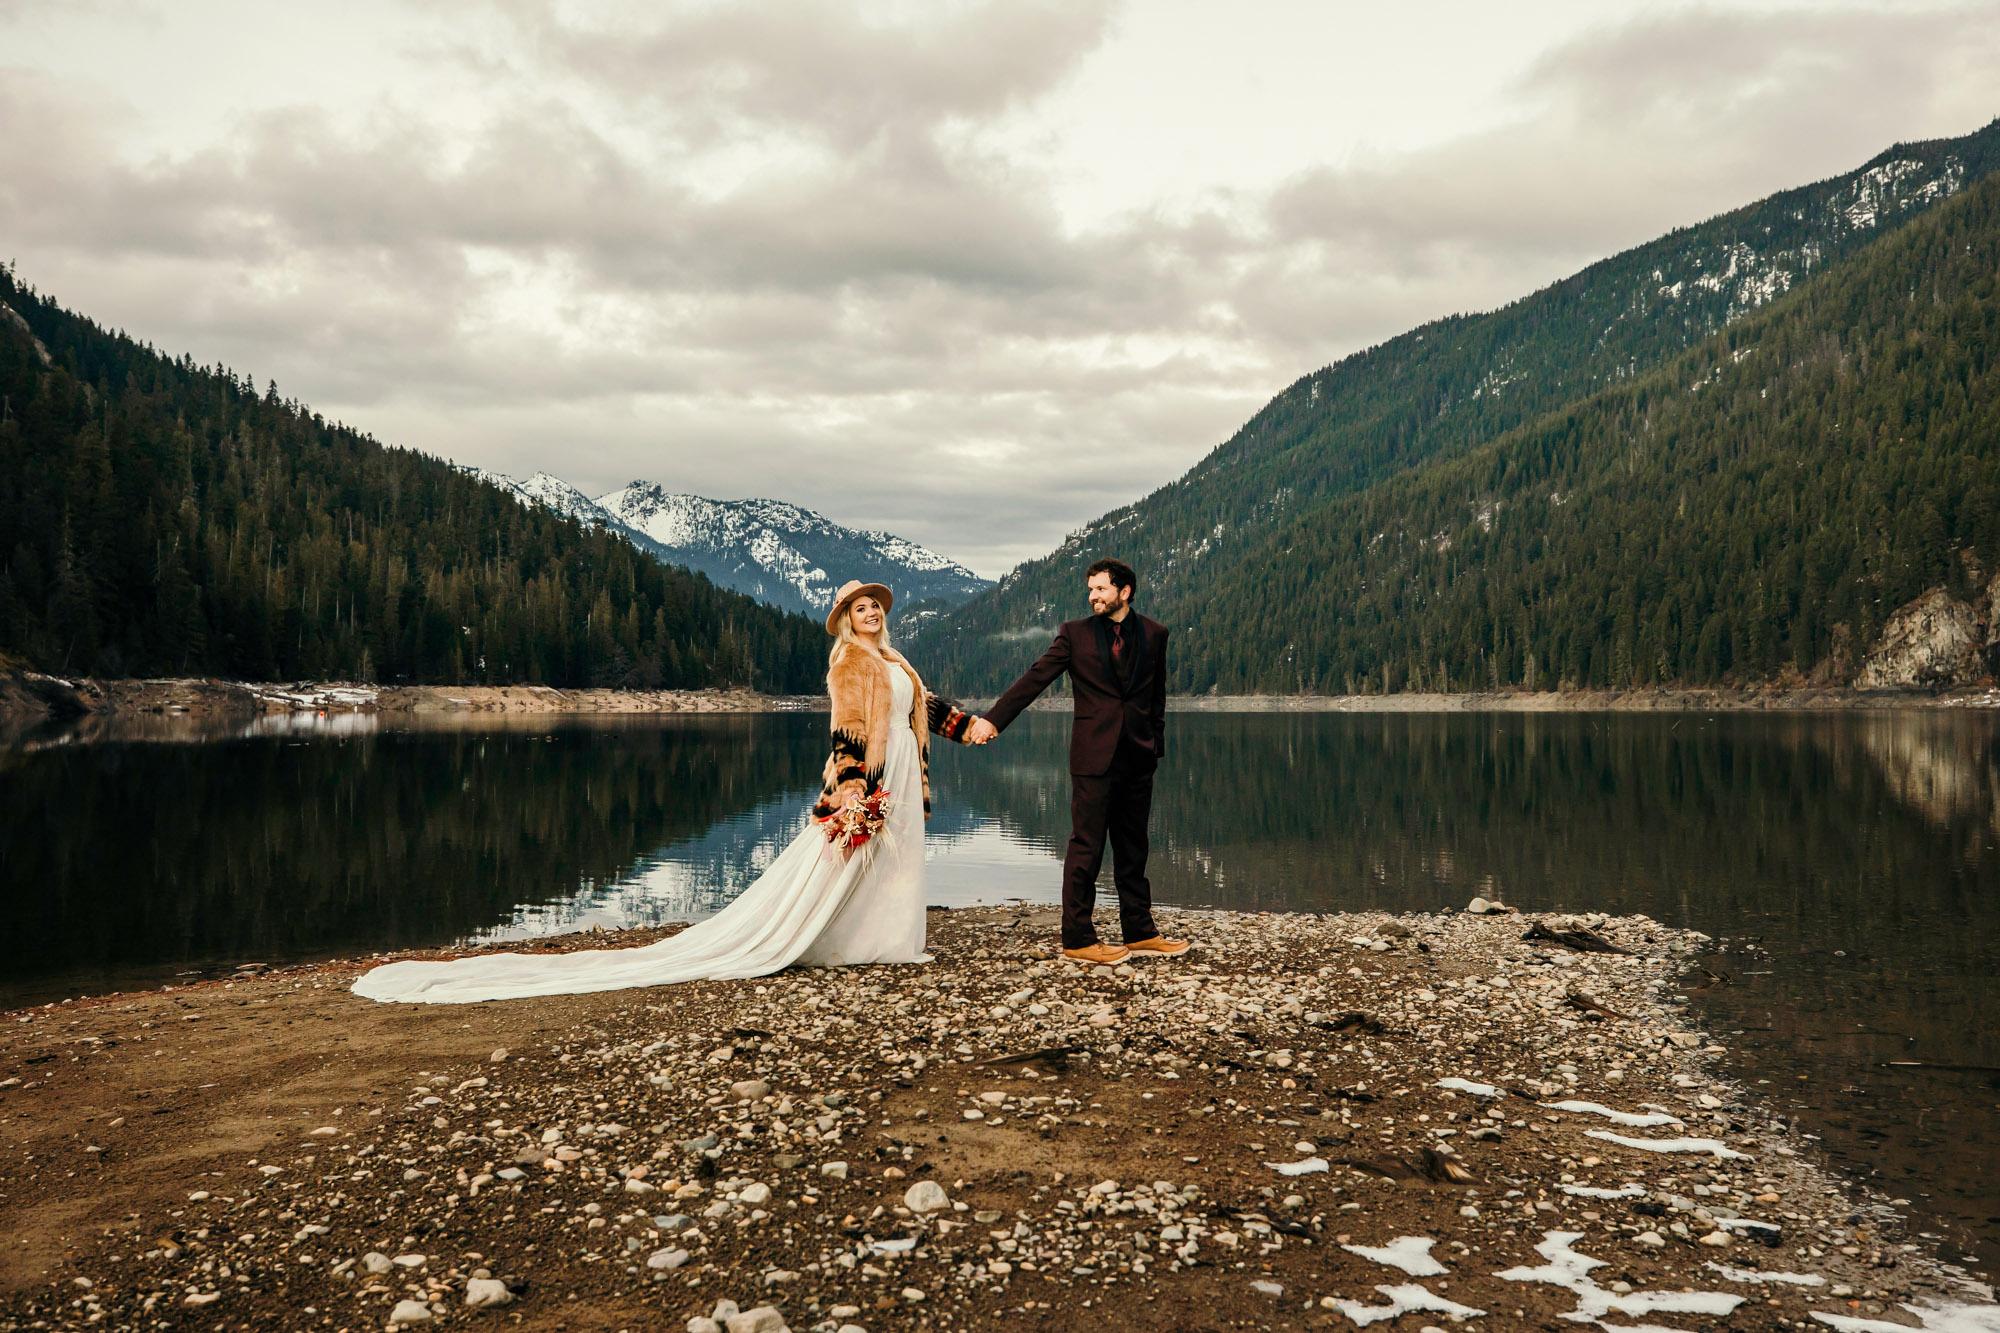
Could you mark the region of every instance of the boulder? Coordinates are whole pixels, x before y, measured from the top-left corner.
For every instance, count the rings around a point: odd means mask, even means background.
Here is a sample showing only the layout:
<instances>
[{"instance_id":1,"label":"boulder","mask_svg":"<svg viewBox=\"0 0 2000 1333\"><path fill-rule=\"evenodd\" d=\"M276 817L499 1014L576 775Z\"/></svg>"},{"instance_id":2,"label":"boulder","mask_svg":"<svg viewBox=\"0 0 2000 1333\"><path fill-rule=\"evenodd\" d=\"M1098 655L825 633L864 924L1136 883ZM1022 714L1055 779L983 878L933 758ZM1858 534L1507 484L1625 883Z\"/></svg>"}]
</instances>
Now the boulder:
<instances>
[{"instance_id":1,"label":"boulder","mask_svg":"<svg viewBox=\"0 0 2000 1333\"><path fill-rule=\"evenodd\" d=\"M1988 674L1987 650L1989 627L1981 609L1950 597L1943 588L1935 588L1891 614L1876 645L1865 657L1853 684L1860 689L1937 688L1969 683Z\"/></svg>"}]
</instances>

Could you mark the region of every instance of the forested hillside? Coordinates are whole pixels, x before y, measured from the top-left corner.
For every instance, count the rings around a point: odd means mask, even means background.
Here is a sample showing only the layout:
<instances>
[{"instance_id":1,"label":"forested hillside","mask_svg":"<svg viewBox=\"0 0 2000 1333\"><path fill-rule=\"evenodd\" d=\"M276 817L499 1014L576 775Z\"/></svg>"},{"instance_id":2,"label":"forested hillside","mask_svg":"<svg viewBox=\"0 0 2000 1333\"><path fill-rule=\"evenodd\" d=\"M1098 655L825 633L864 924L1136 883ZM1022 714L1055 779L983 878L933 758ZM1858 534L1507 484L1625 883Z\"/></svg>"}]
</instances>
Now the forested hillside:
<instances>
[{"instance_id":1,"label":"forested hillside","mask_svg":"<svg viewBox=\"0 0 2000 1333\"><path fill-rule=\"evenodd\" d=\"M818 691L824 676L824 632L813 621L775 611L683 570L664 567L617 538L513 498L431 456L382 444L221 369L169 358L64 310L0 272L0 660L48 671L109 676L211 674L248 679L349 678L375 681L691 687L732 684L783 692Z\"/></svg>"},{"instance_id":2,"label":"forested hillside","mask_svg":"<svg viewBox=\"0 0 2000 1333\"><path fill-rule=\"evenodd\" d=\"M1751 318L1631 385L1601 392L1461 457L1407 473L1285 525L1174 609L1181 640L1174 685L1183 690L1461 690L1513 684L1613 686L1846 674L1892 612L1934 585L1976 602L2000 556L2000 177L1993 176Z\"/></svg>"},{"instance_id":3,"label":"forested hillside","mask_svg":"<svg viewBox=\"0 0 2000 1333\"><path fill-rule=\"evenodd\" d=\"M1783 193L1611 258L1498 311L1437 321L1300 379L1180 480L1087 526L1048 557L1020 566L991 591L924 629L926 659L946 661L951 686L969 692L995 688L1019 667L1021 632L1082 612L1082 569L1100 555L1117 554L1140 568L1149 610L1176 625L1187 623L1183 601L1255 578L1269 536L1343 497L1484 447L1505 434L1613 387L1631 384L1915 219L2000 167L2000 121L1964 138L1897 146L1848 175ZM1290 679L1342 680L1303 662ZM1333 614L1310 599L1295 612L1308 617Z\"/></svg>"}]
</instances>

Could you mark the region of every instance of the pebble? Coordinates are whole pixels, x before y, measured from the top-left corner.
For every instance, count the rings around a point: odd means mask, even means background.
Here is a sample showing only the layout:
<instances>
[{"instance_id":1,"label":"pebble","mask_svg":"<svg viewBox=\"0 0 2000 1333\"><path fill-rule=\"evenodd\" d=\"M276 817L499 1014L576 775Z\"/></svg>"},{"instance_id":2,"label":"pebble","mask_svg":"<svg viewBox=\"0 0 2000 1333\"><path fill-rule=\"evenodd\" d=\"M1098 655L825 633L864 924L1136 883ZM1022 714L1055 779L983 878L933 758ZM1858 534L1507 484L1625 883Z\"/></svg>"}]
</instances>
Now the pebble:
<instances>
[{"instance_id":1,"label":"pebble","mask_svg":"<svg viewBox=\"0 0 2000 1333\"><path fill-rule=\"evenodd\" d=\"M944 1188L932 1180L923 1180L909 1187L904 1196L904 1205L917 1214L924 1215L949 1209L952 1204Z\"/></svg>"},{"instance_id":2,"label":"pebble","mask_svg":"<svg viewBox=\"0 0 2000 1333\"><path fill-rule=\"evenodd\" d=\"M727 1333L790 1333L780 1312L772 1306L762 1306L730 1316L726 1322Z\"/></svg>"},{"instance_id":3,"label":"pebble","mask_svg":"<svg viewBox=\"0 0 2000 1333\"><path fill-rule=\"evenodd\" d=\"M424 1302L412 1299L403 1299L397 1303L390 1313L388 1322L393 1325L402 1325L429 1322L432 1318L432 1312Z\"/></svg>"},{"instance_id":4,"label":"pebble","mask_svg":"<svg viewBox=\"0 0 2000 1333\"><path fill-rule=\"evenodd\" d=\"M1585 1231L1597 1257L1644 1258L1643 1288L1702 1283L1701 1258L1729 1239L1777 1240L1744 1223L1785 1218L1785 1249L1824 1246L1828 1277L1859 1281L1879 1242L1853 1245L1852 1200L1825 1189L1813 1146L1767 1124L1756 1098L1716 1076L1705 1036L1684 1030L1676 973L1693 937L1638 917L1596 923L1643 957L1578 955L1520 944L1521 922L1490 914L1170 914L1162 929L1214 942L1214 957L1091 975L1043 956L1027 931L976 911L936 931L937 965L813 970L665 992L644 1018L606 1010L474 1082L479 1058L421 1073L378 1117L337 1120L261 1152L285 1173L263 1180L254 1159L185 1204L186 1247L163 1235L145 1253L171 1300L225 1301L232 1323L272 1320L273 1277L299 1306L361 1297L367 1328L408 1292L409 1323L439 1319L456 1286L468 1310L511 1304L527 1327L585 1314L564 1293L589 1287L704 1333L784 1329L778 1306L694 1313L678 1303L730 1283L771 1292L817 1333L862 1333L857 1316L921 1304L935 1327L974 1327L1031 1299L1023 1326L1104 1326L1120 1302L1178 1288L1221 1312L1245 1299L1317 1299L1276 1253L1325 1244L1364 1253L1444 1230L1486 1251L1436 1256L1471 1279L1482 1262L1536 1266L1550 1228ZM1595 1135L1571 1102L1675 1114L1747 1157L1668 1158ZM1428 1190L1419 1205L1344 1160L1421 1146L1474 1172L1477 1195ZM1006 1175L1039 1130L1056 1162L1098 1160L1188 1181ZM1068 1069L980 1067L979 1059L1059 1045L1077 1046ZM1169 1126L1200 1137L1099 1156L1104 1136ZM531 1241L540 1300L501 1270L491 1251ZM1867 1280L1900 1300L1921 1257L1899 1249L1896 1270ZM966 1143L994 1163L957 1184L948 1163ZM1632 1018L1589 1019L1563 1001L1584 991ZM389 1244L408 1232L397 1258L356 1246ZM126 1306L105 1327L145 1326ZM190 1265L231 1267L223 1282ZM1527 1198L1504 1198L1503 1171ZM49 1327L77 1322L50 1305Z\"/></svg>"},{"instance_id":5,"label":"pebble","mask_svg":"<svg viewBox=\"0 0 2000 1333\"><path fill-rule=\"evenodd\" d=\"M465 1306L472 1308L484 1308L504 1306L513 1302L515 1298L504 1282L495 1279L474 1277L468 1280L465 1295Z\"/></svg>"}]
</instances>

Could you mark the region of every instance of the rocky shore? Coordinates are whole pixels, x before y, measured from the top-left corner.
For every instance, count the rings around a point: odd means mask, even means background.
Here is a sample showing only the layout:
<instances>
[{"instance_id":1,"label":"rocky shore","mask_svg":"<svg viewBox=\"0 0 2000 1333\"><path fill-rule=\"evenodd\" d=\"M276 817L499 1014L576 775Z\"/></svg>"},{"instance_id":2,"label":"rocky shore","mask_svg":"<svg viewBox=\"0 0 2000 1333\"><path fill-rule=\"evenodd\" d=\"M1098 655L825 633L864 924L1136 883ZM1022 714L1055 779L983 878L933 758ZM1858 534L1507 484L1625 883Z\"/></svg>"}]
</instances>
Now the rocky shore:
<instances>
[{"instance_id":1,"label":"rocky shore","mask_svg":"<svg viewBox=\"0 0 2000 1333\"><path fill-rule=\"evenodd\" d=\"M68 679L25 672L0 673L0 718L15 721L173 718L227 720L270 714L639 714L790 711L824 706L824 699L768 695L746 689L676 690L557 689L549 686L382 686L351 682L256 683L207 678L135 680Z\"/></svg>"},{"instance_id":2,"label":"rocky shore","mask_svg":"<svg viewBox=\"0 0 2000 1333\"><path fill-rule=\"evenodd\" d=\"M0 725L17 728L46 722L122 723L185 720L222 722L271 714L497 715L604 715L825 710L824 696L773 696L746 689L678 690L557 689L549 686L382 686L350 682L255 683L203 678L124 680L67 679L27 672L0 673ZM2000 688L1939 689L1749 688L1542 691L1508 690L1455 694L1174 696L1169 709L1187 712L1621 712L1808 711L2000 707ZM1038 710L1068 710L1066 696L1037 701Z\"/></svg>"},{"instance_id":3,"label":"rocky shore","mask_svg":"<svg viewBox=\"0 0 2000 1333\"><path fill-rule=\"evenodd\" d=\"M1163 927L1199 941L1190 956L1091 971L1054 959L1052 912L1028 908L932 914L933 962L464 1007L375 1006L346 989L371 958L25 1010L0 1018L0 1329L391 1329L433 1324L708 1333L971 1328L1565 1328L1993 1328L1991 1292L1932 1256L1895 1200L1865 1197L1822 1168L1809 1137L1715 1073L1722 1042L1690 1027L1679 986L1698 937L1638 916L1593 923L1618 953L1579 951L1588 936L1525 940L1522 916L1164 914ZM643 944L660 931L561 937L532 947L566 949ZM1550 920L1557 936L1593 922Z\"/></svg>"}]
</instances>

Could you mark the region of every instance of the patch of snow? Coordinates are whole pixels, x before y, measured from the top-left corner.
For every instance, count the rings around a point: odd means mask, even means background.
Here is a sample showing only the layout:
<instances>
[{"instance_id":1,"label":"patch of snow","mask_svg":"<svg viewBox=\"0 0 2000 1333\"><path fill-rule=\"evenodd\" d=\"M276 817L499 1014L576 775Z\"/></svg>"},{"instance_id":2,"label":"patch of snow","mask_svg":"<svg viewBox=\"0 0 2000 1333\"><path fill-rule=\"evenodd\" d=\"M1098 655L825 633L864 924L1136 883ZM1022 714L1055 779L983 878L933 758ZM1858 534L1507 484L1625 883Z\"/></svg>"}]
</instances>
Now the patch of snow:
<instances>
[{"instance_id":1,"label":"patch of snow","mask_svg":"<svg viewBox=\"0 0 2000 1333\"><path fill-rule=\"evenodd\" d=\"M1921 1305L1902 1303L1901 1308L1918 1318L1920 1328L1935 1333L2000 1333L2000 1306L1988 1305L1977 1306L1950 1302L1927 1302ZM1882 1333L1888 1329L1908 1333L1912 1326L1888 1321L1811 1310L1813 1319L1846 1333Z\"/></svg>"},{"instance_id":2,"label":"patch of snow","mask_svg":"<svg viewBox=\"0 0 2000 1333\"><path fill-rule=\"evenodd\" d=\"M1341 1249L1381 1264L1397 1268L1412 1276L1423 1277L1446 1274L1451 1271L1430 1254L1431 1247L1436 1243L1434 1239L1412 1236L1398 1236L1383 1246L1373 1247L1349 1244L1342 1245Z\"/></svg>"},{"instance_id":3,"label":"patch of snow","mask_svg":"<svg viewBox=\"0 0 2000 1333\"><path fill-rule=\"evenodd\" d=\"M1681 1125L1683 1121L1671 1115L1663 1114L1652 1114L1642 1115L1618 1111L1594 1102L1570 1100L1542 1104L1545 1108L1579 1113L1596 1114L1628 1127L1644 1128L1665 1125Z\"/></svg>"},{"instance_id":4,"label":"patch of snow","mask_svg":"<svg viewBox=\"0 0 2000 1333\"><path fill-rule=\"evenodd\" d=\"M1295 1176L1330 1171L1330 1165L1327 1160L1314 1155L1296 1163L1282 1163L1266 1162L1265 1165L1284 1176Z\"/></svg>"},{"instance_id":5,"label":"patch of snow","mask_svg":"<svg viewBox=\"0 0 2000 1333\"><path fill-rule=\"evenodd\" d=\"M1568 1184L1561 1184L1560 1189L1570 1195L1604 1200L1643 1197L1647 1192L1645 1187L1636 1183L1628 1183L1618 1189Z\"/></svg>"},{"instance_id":6,"label":"patch of snow","mask_svg":"<svg viewBox=\"0 0 2000 1333\"><path fill-rule=\"evenodd\" d=\"M1585 1136L1633 1148L1662 1153L1709 1153L1719 1158L1746 1159L1751 1155L1730 1148L1720 1140L1703 1138L1637 1139L1602 1130L1585 1130Z\"/></svg>"},{"instance_id":7,"label":"patch of snow","mask_svg":"<svg viewBox=\"0 0 2000 1333\"><path fill-rule=\"evenodd\" d=\"M1438 1081L1438 1087L1482 1097L1494 1098L1502 1096L1501 1090L1491 1085L1478 1083L1456 1077L1448 1077Z\"/></svg>"},{"instance_id":8,"label":"patch of snow","mask_svg":"<svg viewBox=\"0 0 2000 1333\"><path fill-rule=\"evenodd\" d=\"M1657 1312L1693 1314L1728 1315L1746 1298L1729 1293L1635 1291L1621 1295L1600 1287L1588 1276L1589 1271L1606 1263L1570 1248L1585 1233L1548 1231L1536 1250L1547 1262L1537 1267L1517 1267L1499 1272L1497 1277L1509 1281L1545 1283L1567 1289L1577 1297L1577 1309L1561 1317L1580 1322L1600 1322L1606 1314L1641 1315Z\"/></svg>"},{"instance_id":9,"label":"patch of snow","mask_svg":"<svg viewBox=\"0 0 2000 1333\"><path fill-rule=\"evenodd\" d=\"M1375 1322L1397 1318L1406 1313L1420 1311L1440 1313L1456 1321L1480 1317L1485 1311L1459 1304L1415 1284L1397 1286L1379 1285L1373 1289L1388 1297L1391 1303L1385 1306L1366 1306L1357 1301L1337 1300L1335 1306L1358 1326L1364 1327Z\"/></svg>"}]
</instances>

